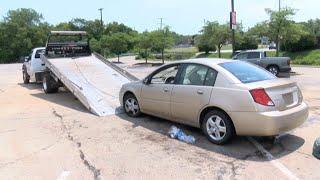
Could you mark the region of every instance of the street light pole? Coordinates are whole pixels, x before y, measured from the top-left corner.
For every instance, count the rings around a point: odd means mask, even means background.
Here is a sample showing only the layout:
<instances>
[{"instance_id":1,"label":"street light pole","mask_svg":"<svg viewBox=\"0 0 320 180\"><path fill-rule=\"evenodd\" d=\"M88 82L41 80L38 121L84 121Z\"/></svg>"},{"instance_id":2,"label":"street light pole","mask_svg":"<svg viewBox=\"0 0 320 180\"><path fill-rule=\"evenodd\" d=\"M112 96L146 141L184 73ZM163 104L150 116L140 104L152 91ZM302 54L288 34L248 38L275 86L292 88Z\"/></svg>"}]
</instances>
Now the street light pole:
<instances>
[{"instance_id":1,"label":"street light pole","mask_svg":"<svg viewBox=\"0 0 320 180\"><path fill-rule=\"evenodd\" d=\"M235 28L232 26L234 26L232 20L233 22L233 18L235 17L231 17L234 15L232 15L234 12L234 0L231 0L231 5L232 11L230 19L230 24L232 31L232 51L234 54L235 50Z\"/></svg>"}]
</instances>

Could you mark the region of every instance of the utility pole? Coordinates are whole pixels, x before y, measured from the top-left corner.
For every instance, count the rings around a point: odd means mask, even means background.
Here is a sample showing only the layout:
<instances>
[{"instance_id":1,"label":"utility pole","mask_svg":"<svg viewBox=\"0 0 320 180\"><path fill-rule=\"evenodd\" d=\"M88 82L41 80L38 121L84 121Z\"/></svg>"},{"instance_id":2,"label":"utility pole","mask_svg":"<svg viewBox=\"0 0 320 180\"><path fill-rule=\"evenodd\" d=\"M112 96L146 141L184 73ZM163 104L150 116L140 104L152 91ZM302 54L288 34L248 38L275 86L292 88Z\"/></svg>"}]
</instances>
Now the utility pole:
<instances>
[{"instance_id":1,"label":"utility pole","mask_svg":"<svg viewBox=\"0 0 320 180\"><path fill-rule=\"evenodd\" d=\"M279 0L279 13L281 10L281 0Z\"/></svg>"},{"instance_id":2,"label":"utility pole","mask_svg":"<svg viewBox=\"0 0 320 180\"><path fill-rule=\"evenodd\" d=\"M276 47L277 45L277 51L276 56L279 56L280 47L281 43L280 40L281 42L281 38L278 32L277 38L277 42ZM278 12L280 13L281 9L281 0L278 0L279 8ZM281 28L279 27L278 27L279 29Z\"/></svg>"},{"instance_id":3,"label":"utility pole","mask_svg":"<svg viewBox=\"0 0 320 180\"><path fill-rule=\"evenodd\" d=\"M232 30L232 51L234 54L235 50L235 27L234 27L235 25L233 24L235 20L234 18L237 18L235 17L234 4L234 0L231 0L231 7L230 22L230 26Z\"/></svg>"},{"instance_id":4,"label":"utility pole","mask_svg":"<svg viewBox=\"0 0 320 180\"><path fill-rule=\"evenodd\" d=\"M163 22L163 18L159 18L160 20L160 30L162 30Z\"/></svg>"},{"instance_id":5,"label":"utility pole","mask_svg":"<svg viewBox=\"0 0 320 180\"><path fill-rule=\"evenodd\" d=\"M100 11L100 24L102 29L103 25L103 21L102 16L103 18L102 12L103 14L103 8L99 8L98 10Z\"/></svg>"}]
</instances>

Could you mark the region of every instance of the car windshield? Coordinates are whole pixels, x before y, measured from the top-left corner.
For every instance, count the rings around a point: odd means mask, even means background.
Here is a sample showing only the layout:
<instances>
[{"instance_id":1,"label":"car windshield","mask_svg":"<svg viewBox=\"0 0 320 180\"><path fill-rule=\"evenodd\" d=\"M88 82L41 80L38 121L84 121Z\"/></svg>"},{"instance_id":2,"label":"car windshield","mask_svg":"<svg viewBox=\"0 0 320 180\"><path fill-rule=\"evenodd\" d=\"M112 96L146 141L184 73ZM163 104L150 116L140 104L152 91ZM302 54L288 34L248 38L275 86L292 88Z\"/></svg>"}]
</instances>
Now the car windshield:
<instances>
[{"instance_id":1,"label":"car windshield","mask_svg":"<svg viewBox=\"0 0 320 180\"><path fill-rule=\"evenodd\" d=\"M251 64L245 62L237 61L235 62L229 62L220 64L220 66L227 70L243 83L248 83L261 81L268 80L276 79L276 77L267 71L261 68Z\"/></svg>"}]
</instances>

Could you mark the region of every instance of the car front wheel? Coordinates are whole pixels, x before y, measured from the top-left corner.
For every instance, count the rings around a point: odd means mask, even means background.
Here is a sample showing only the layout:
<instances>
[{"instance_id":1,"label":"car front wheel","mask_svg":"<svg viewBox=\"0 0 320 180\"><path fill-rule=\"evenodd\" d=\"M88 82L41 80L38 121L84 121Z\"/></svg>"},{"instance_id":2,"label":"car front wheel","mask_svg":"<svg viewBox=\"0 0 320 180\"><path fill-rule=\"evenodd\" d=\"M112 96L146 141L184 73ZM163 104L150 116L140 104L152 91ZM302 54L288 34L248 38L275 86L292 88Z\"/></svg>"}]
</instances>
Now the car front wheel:
<instances>
[{"instance_id":1,"label":"car front wheel","mask_svg":"<svg viewBox=\"0 0 320 180\"><path fill-rule=\"evenodd\" d=\"M126 114L131 117L137 117L141 115L140 107L138 102L136 98L133 94L126 94L123 99L123 107L125 111Z\"/></svg>"},{"instance_id":2,"label":"car front wheel","mask_svg":"<svg viewBox=\"0 0 320 180\"><path fill-rule=\"evenodd\" d=\"M231 120L225 113L218 110L212 110L206 114L202 123L202 129L205 134L210 141L215 144L221 145L226 143L233 137L235 133L232 121Z\"/></svg>"}]
</instances>

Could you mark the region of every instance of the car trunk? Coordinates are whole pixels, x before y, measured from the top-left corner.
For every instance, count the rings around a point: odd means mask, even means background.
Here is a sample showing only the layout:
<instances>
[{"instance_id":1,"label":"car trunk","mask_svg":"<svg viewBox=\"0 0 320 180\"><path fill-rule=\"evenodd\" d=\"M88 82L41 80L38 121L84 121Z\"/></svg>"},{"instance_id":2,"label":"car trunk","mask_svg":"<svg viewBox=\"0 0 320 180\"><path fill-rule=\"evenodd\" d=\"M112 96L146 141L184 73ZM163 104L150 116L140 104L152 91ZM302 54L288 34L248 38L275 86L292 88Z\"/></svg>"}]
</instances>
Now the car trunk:
<instances>
[{"instance_id":1,"label":"car trunk","mask_svg":"<svg viewBox=\"0 0 320 180\"><path fill-rule=\"evenodd\" d=\"M252 83L247 84L251 91L251 89L263 88L271 99L275 105L274 107L269 110L275 109L273 110L276 110L283 111L297 106L301 104L303 98L300 90L295 82L290 81L282 79L278 79L274 80L271 80Z\"/></svg>"}]
</instances>

